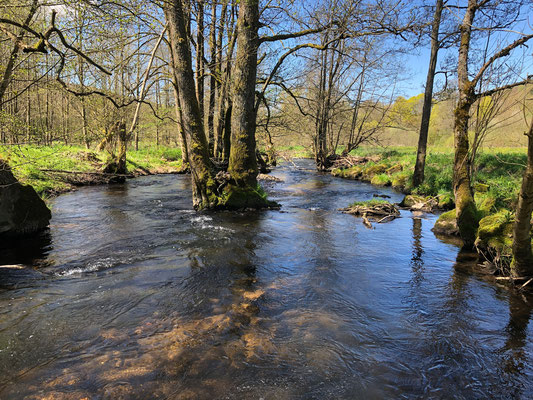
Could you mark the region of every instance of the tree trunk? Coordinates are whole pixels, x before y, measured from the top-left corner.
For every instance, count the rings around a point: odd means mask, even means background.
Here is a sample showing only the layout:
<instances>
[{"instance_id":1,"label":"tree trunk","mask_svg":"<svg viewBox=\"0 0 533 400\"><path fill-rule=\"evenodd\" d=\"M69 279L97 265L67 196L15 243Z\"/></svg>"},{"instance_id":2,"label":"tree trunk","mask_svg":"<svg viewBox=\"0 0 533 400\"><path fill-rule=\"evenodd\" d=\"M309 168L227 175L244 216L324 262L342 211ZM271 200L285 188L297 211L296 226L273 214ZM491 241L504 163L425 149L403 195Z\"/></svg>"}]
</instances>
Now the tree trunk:
<instances>
[{"instance_id":1,"label":"tree trunk","mask_svg":"<svg viewBox=\"0 0 533 400\"><path fill-rule=\"evenodd\" d=\"M255 94L257 70L257 55L259 43L258 33L259 25L259 13L258 0L248 0L240 3L239 13L237 25L238 32L237 41L237 52L233 77L233 109L231 119L232 130L231 135L231 145L229 165L228 171L238 186L249 186L254 188L258 185L256 179L258 172L257 163L255 154L256 150L255 134L256 128Z\"/></svg>"},{"instance_id":2,"label":"tree trunk","mask_svg":"<svg viewBox=\"0 0 533 400\"><path fill-rule=\"evenodd\" d=\"M185 134L185 130L183 128L183 122L180 105L179 96L176 84L175 76L173 74L173 84L175 100L176 122L177 120L178 135L180 139L180 143L182 155L182 165L184 166L189 163L188 150L188 145L187 138Z\"/></svg>"},{"instance_id":3,"label":"tree trunk","mask_svg":"<svg viewBox=\"0 0 533 400\"><path fill-rule=\"evenodd\" d=\"M127 136L126 126L125 122L121 121L120 123L117 123L117 145L118 149L117 162L117 172L115 173L122 174L127 174L126 158L127 152Z\"/></svg>"},{"instance_id":4,"label":"tree trunk","mask_svg":"<svg viewBox=\"0 0 533 400\"><path fill-rule=\"evenodd\" d=\"M526 169L524 173L521 190L517 205L513 236L513 261L511 267L512 276L533 276L533 254L531 244L531 220L533 209L533 122L532 120L528 134L528 156Z\"/></svg>"},{"instance_id":5,"label":"tree trunk","mask_svg":"<svg viewBox=\"0 0 533 400\"><path fill-rule=\"evenodd\" d=\"M172 52L174 71L180 102L181 115L186 136L190 139L189 158L193 183L193 204L196 209L211 208L218 206L218 199L216 195L217 186L214 177L213 169L209 157L208 146L204 131L197 97L195 92L191 56L186 28L186 21L182 0L173 0L165 4L164 11L169 27L169 36Z\"/></svg>"},{"instance_id":6,"label":"tree trunk","mask_svg":"<svg viewBox=\"0 0 533 400\"><path fill-rule=\"evenodd\" d=\"M232 109L232 105L230 104L224 114L224 120L225 122L223 126L223 136L221 142L223 141L222 150L222 157L224 161L229 162L230 153L231 147L231 127Z\"/></svg>"},{"instance_id":7,"label":"tree trunk","mask_svg":"<svg viewBox=\"0 0 533 400\"><path fill-rule=\"evenodd\" d=\"M211 24L209 41L210 49L210 60L209 67L210 73L209 94L208 115L207 122L208 138L210 154L216 157L215 150L214 120L216 97L216 90L217 84L216 80L217 62L217 50L216 31L217 1L212 1L211 20Z\"/></svg>"},{"instance_id":8,"label":"tree trunk","mask_svg":"<svg viewBox=\"0 0 533 400\"><path fill-rule=\"evenodd\" d=\"M464 19L460 27L460 43L458 63L458 77L459 99L455 110L454 137L455 155L454 159L453 184L456 207L457 222L461 237L464 242L465 247L473 247L479 222L478 215L474 200L469 173L469 147L468 128L470 109L475 100L474 91L474 85L470 82L468 74L468 61L472 27L477 5L476 0L469 0Z\"/></svg>"},{"instance_id":9,"label":"tree trunk","mask_svg":"<svg viewBox=\"0 0 533 400\"><path fill-rule=\"evenodd\" d=\"M202 121L204 120L204 76L205 72L204 61L204 0L197 0L198 15L197 22L196 57L196 92L197 94L199 111Z\"/></svg>"},{"instance_id":10,"label":"tree trunk","mask_svg":"<svg viewBox=\"0 0 533 400\"><path fill-rule=\"evenodd\" d=\"M413 177L413 186L418 187L424 180L424 174L426 155L428 135L430 121L432 102L433 87L439 47L439 32L441 17L443 6L443 0L437 0L433 22L431 38L431 49L430 60L427 77L425 89L421 123L418 145L417 156Z\"/></svg>"}]
</instances>

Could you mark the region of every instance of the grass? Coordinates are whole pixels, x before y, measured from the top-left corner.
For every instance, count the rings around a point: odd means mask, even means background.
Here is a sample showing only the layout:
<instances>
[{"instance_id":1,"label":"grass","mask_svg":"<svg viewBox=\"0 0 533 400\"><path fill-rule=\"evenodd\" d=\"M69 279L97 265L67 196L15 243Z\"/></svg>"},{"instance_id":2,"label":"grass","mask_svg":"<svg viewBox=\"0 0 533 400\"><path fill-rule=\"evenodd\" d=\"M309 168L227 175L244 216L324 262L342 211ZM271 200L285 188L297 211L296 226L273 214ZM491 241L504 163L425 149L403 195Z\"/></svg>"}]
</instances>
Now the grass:
<instances>
[{"instance_id":1,"label":"grass","mask_svg":"<svg viewBox=\"0 0 533 400\"><path fill-rule=\"evenodd\" d=\"M296 145L292 146L281 146L276 149L277 153L287 156L290 158L314 158L312 150L305 146L301 145ZM281 158L280 162L284 162L285 160Z\"/></svg>"},{"instance_id":2,"label":"grass","mask_svg":"<svg viewBox=\"0 0 533 400\"><path fill-rule=\"evenodd\" d=\"M385 200L375 199L370 199L372 200L364 201L357 201L353 203L350 204L349 207L355 207L360 206L369 207L378 206L376 205L390 204L391 203Z\"/></svg>"},{"instance_id":3,"label":"grass","mask_svg":"<svg viewBox=\"0 0 533 400\"><path fill-rule=\"evenodd\" d=\"M72 189L72 185L61 180L61 175L48 173L43 169L86 172L100 171L111 155L106 152L96 152L92 150L88 150L81 146L57 144L53 146L24 145L18 146L6 146L0 145L0 157L6 160L11 167L14 174L22 183L31 185L41 197L46 198ZM129 171L133 172L139 169L143 169L154 173L178 170L181 166L181 149L162 147L147 147L137 151L128 149L127 158Z\"/></svg>"},{"instance_id":4,"label":"grass","mask_svg":"<svg viewBox=\"0 0 533 400\"><path fill-rule=\"evenodd\" d=\"M454 154L451 148L433 148L427 157L424 183L417 188L412 187L412 175L416 159L416 149L412 147L397 147L389 148L364 147L353 151L351 155L362 156L372 156L379 155L382 159L375 163L370 162L363 165L339 171L333 171L335 175L356 179L363 179L378 184L387 184L391 181L392 186L407 193L417 194L425 196L452 195L453 164ZM475 193L477 202L486 202L488 198L492 199L492 206L494 210L515 208L527 155L525 149L515 148L498 148L496 149L486 149L478 156L474 173L473 186L484 190ZM392 173L382 172L384 168L388 169L395 166L401 166L401 170Z\"/></svg>"}]
</instances>

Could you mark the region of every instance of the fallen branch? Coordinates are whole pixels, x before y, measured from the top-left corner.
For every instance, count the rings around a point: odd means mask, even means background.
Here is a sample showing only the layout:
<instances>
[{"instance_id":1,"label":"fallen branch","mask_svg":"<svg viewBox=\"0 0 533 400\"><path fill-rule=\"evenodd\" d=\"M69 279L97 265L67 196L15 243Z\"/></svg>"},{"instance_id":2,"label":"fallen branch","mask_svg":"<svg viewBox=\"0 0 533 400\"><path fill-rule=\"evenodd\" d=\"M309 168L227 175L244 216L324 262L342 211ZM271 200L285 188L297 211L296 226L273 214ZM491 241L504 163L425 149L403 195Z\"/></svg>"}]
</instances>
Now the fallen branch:
<instances>
[{"instance_id":1,"label":"fallen branch","mask_svg":"<svg viewBox=\"0 0 533 400\"><path fill-rule=\"evenodd\" d=\"M372 225L368 218L367 219L367 214L365 213L362 215L363 223L367 228L372 229Z\"/></svg>"},{"instance_id":2,"label":"fallen branch","mask_svg":"<svg viewBox=\"0 0 533 400\"><path fill-rule=\"evenodd\" d=\"M525 277L505 277L499 276L494 278L497 280L501 280L516 281L525 281L531 278Z\"/></svg>"},{"instance_id":3,"label":"fallen branch","mask_svg":"<svg viewBox=\"0 0 533 400\"><path fill-rule=\"evenodd\" d=\"M519 290L523 290L527 285L533 281L533 278L530 278L527 282L520 287Z\"/></svg>"},{"instance_id":4,"label":"fallen branch","mask_svg":"<svg viewBox=\"0 0 533 400\"><path fill-rule=\"evenodd\" d=\"M132 174L122 174L108 173L93 171L94 172L74 171L61 170L49 169L38 169L43 172L60 173L66 174L81 175L94 175L101 176L120 177L124 177L131 178L136 177Z\"/></svg>"}]
</instances>

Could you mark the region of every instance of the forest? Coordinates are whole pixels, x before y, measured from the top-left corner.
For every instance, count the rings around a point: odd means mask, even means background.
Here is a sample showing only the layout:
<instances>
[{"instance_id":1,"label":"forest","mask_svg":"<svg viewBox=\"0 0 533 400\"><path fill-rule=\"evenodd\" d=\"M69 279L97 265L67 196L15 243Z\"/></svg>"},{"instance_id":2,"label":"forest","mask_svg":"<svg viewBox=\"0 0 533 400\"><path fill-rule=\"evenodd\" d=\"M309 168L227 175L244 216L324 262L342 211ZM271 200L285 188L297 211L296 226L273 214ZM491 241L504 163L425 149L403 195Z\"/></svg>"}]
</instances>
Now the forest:
<instances>
[{"instance_id":1,"label":"forest","mask_svg":"<svg viewBox=\"0 0 533 400\"><path fill-rule=\"evenodd\" d=\"M78 0L0 0L0 372L0 397L8 399L157 398L530 398L533 392L533 216L533 6L529 0Z\"/></svg>"}]
</instances>

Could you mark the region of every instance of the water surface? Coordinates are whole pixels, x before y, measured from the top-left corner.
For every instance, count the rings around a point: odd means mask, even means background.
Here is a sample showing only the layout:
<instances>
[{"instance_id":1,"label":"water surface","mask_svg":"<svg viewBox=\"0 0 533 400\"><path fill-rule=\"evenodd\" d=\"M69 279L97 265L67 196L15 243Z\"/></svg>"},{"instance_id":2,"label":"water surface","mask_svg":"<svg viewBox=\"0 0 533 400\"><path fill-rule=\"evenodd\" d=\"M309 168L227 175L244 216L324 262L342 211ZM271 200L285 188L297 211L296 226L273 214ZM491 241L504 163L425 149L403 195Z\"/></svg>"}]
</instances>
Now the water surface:
<instances>
[{"instance_id":1,"label":"water surface","mask_svg":"<svg viewBox=\"0 0 533 400\"><path fill-rule=\"evenodd\" d=\"M152 176L131 180L125 185L90 187L58 197L53 204L54 215L49 233L23 245L1 244L0 264L27 264L31 269L3 272L0 293L0 399L149 399L230 399L533 398L533 346L530 319L533 299L517 295L473 272L474 259L461 253L456 245L438 240L431 231L436 216L403 212L401 218L366 229L357 218L336 211L355 200L366 200L383 193L398 202L402 196L391 190L315 173L310 162L302 161L297 165L278 168L273 174L285 181L266 185L272 199L282 203L282 211L197 213L191 209L189 176Z\"/></svg>"}]
</instances>

